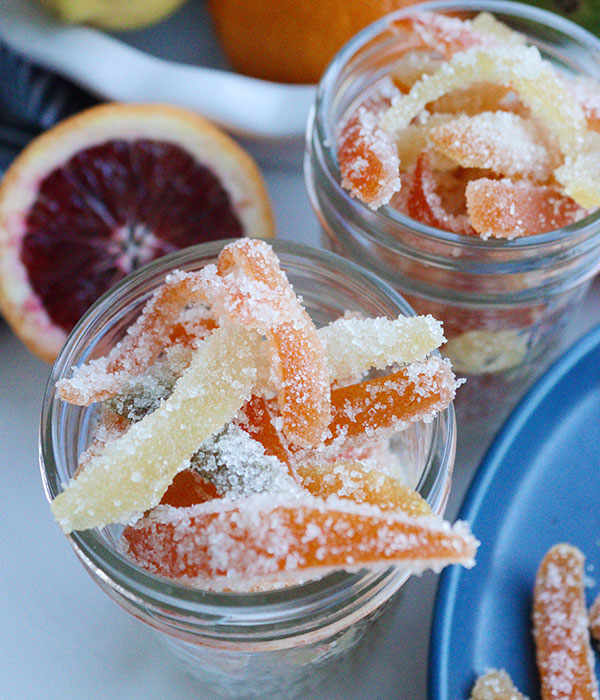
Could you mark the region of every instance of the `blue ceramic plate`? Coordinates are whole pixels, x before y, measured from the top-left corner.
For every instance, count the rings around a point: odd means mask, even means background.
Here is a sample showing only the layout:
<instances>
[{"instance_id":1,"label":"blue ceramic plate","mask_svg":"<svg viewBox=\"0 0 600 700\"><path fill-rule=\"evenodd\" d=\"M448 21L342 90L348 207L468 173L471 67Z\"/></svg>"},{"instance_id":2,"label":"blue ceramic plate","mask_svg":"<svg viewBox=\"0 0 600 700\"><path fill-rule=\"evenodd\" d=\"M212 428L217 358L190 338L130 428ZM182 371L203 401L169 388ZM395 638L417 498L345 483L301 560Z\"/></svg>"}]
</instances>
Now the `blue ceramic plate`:
<instances>
[{"instance_id":1,"label":"blue ceramic plate","mask_svg":"<svg viewBox=\"0 0 600 700\"><path fill-rule=\"evenodd\" d=\"M459 518L469 521L475 534L482 542L475 567L468 571L458 567L449 568L442 575L435 608L430 654L429 693L431 700L462 700L468 697L476 676L491 667L507 669L519 689L533 700L540 698L530 620L532 588L539 561L554 542L567 541L577 546L586 554L587 572L591 581L598 580L587 592L588 603L598 594L600 579L600 327L574 346L534 387L511 416L487 454L467 495Z\"/></svg>"}]
</instances>

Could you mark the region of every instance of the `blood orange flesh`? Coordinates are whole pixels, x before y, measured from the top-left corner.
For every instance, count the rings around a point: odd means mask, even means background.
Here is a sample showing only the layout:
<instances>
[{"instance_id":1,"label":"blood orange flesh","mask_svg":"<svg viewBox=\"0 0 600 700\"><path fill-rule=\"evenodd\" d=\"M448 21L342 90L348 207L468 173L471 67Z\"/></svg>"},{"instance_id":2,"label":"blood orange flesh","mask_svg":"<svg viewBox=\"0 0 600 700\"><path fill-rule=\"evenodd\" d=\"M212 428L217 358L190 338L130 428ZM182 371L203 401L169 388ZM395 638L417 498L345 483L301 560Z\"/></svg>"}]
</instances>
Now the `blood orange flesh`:
<instances>
[{"instance_id":1,"label":"blood orange flesh","mask_svg":"<svg viewBox=\"0 0 600 700\"><path fill-rule=\"evenodd\" d=\"M94 107L65 120L32 141L9 168L0 186L0 311L24 343L42 359L53 361L74 324L97 297L135 268L166 253L198 243L232 237L246 236L273 237L274 229L273 217L264 181L254 161L231 138L197 114L167 105L109 104Z\"/></svg>"},{"instance_id":2,"label":"blood orange flesh","mask_svg":"<svg viewBox=\"0 0 600 700\"><path fill-rule=\"evenodd\" d=\"M215 175L177 145L153 140L140 139L132 142L114 140L80 151L44 178L39 187L39 193L27 216L21 259L28 272L32 288L42 301L52 322L69 332L76 322L95 300L121 278L143 264L172 251L200 242L242 236L242 226L232 207L229 196Z\"/></svg>"}]
</instances>

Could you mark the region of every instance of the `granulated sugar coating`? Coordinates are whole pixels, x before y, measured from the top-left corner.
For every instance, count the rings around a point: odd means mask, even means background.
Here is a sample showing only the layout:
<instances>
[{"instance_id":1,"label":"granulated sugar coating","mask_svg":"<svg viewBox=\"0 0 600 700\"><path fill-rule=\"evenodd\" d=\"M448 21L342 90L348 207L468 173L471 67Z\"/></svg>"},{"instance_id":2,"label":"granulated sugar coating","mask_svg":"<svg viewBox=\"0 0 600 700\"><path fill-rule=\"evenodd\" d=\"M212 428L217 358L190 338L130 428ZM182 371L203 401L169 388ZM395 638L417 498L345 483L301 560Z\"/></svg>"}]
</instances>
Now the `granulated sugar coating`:
<instances>
[{"instance_id":1,"label":"granulated sugar coating","mask_svg":"<svg viewBox=\"0 0 600 700\"><path fill-rule=\"evenodd\" d=\"M523 694L518 691L507 672L502 670L491 669L482 676L478 678L472 691L471 696L471 700L528 700Z\"/></svg>"},{"instance_id":2,"label":"granulated sugar coating","mask_svg":"<svg viewBox=\"0 0 600 700\"><path fill-rule=\"evenodd\" d=\"M60 384L74 400L104 398L90 448L83 453L76 475L52 504L53 513L65 532L117 523L128 524L123 538L125 552L146 570L203 588L253 589L271 585L274 577L299 581L334 570L400 565L413 572L457 562L471 566L477 543L463 524L454 528L432 514L427 502L397 478L403 472L389 446L390 438L416 421L428 422L449 405L459 385L448 362L429 354L444 340L441 325L431 317L362 319L346 315L318 331L283 273L270 246L257 240L243 239L225 247L215 264L193 273L173 273L153 295L127 337L107 356L75 370L75 379ZM365 379L373 369L382 376Z\"/></svg>"},{"instance_id":3,"label":"granulated sugar coating","mask_svg":"<svg viewBox=\"0 0 600 700\"><path fill-rule=\"evenodd\" d=\"M472 117L464 115L429 130L429 138L439 151L463 167L488 169L501 175L516 176L522 175L537 181L547 181L552 175L553 155L540 131L531 120L526 120L514 113L500 111L496 112L484 112Z\"/></svg>"},{"instance_id":4,"label":"granulated sugar coating","mask_svg":"<svg viewBox=\"0 0 600 700\"><path fill-rule=\"evenodd\" d=\"M236 588L250 579L263 580L307 571L322 574L335 569L355 570L367 567L382 567L394 562L417 574L427 568L439 568L446 563L457 562L472 566L477 543L460 522L452 528L438 516L409 517L399 513L382 512L377 508L334 498L324 500L306 496L292 501L272 495L248 497L244 502L223 500L177 510L159 507L152 514L124 532L127 553L142 567L169 577L208 580L215 587Z\"/></svg>"},{"instance_id":5,"label":"granulated sugar coating","mask_svg":"<svg viewBox=\"0 0 600 700\"><path fill-rule=\"evenodd\" d=\"M559 191L552 187L532 184L526 181L514 182L508 179L498 180L480 178L469 183L465 191L467 208L473 226L484 240L492 236L510 239L561 228L582 219L586 212L572 200L563 197Z\"/></svg>"},{"instance_id":6,"label":"granulated sugar coating","mask_svg":"<svg viewBox=\"0 0 600 700\"><path fill-rule=\"evenodd\" d=\"M588 619L584 595L584 555L576 548L567 544L557 544L551 548L544 558L537 573L534 591L533 622L537 661L543 700L560 700L568 698L574 700L598 700L598 686L594 670L594 660L589 638Z\"/></svg>"},{"instance_id":7,"label":"granulated sugar coating","mask_svg":"<svg viewBox=\"0 0 600 700\"><path fill-rule=\"evenodd\" d=\"M338 136L338 155L342 186L373 208L387 205L424 224L455 234L507 238L543 233L572 224L600 205L600 86L596 81L568 75L543 58L537 47L528 45L525 37L483 12L471 21L418 10L392 22L398 36L389 70L398 91L387 110L382 108L391 93L381 94L379 86L385 84L385 77L364 88L363 95L342 118ZM482 185L501 176L516 190L514 196ZM494 214L488 222L483 212L493 206ZM529 190L535 193L525 201L521 195ZM364 183L375 183L372 191Z\"/></svg>"}]
</instances>

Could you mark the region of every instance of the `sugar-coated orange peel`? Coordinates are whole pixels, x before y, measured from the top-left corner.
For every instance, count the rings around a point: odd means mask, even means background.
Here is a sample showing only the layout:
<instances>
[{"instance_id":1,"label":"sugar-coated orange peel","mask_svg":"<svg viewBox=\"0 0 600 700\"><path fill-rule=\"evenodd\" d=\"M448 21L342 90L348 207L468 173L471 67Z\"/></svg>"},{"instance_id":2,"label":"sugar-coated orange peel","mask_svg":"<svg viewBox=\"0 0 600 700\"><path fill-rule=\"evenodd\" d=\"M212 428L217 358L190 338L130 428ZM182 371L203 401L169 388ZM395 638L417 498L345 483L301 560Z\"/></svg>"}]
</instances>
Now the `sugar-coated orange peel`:
<instances>
[{"instance_id":1,"label":"sugar-coated orange peel","mask_svg":"<svg viewBox=\"0 0 600 700\"><path fill-rule=\"evenodd\" d=\"M466 188L466 196L467 208L473 228L485 239L492 237L509 239L551 231L574 223L585 215L585 211L570 198L564 196L560 191L553 187L538 185L525 181L514 182L508 179L496 180L481 178L470 182Z\"/></svg>"},{"instance_id":2,"label":"sugar-coated orange peel","mask_svg":"<svg viewBox=\"0 0 600 700\"><path fill-rule=\"evenodd\" d=\"M326 444L345 443L354 440L382 440L384 432L394 433L410 423L431 418L450 403L454 397L458 385L452 372L450 362L437 357L425 361L413 363L407 367L385 376L335 389L331 391L332 420L327 429Z\"/></svg>"},{"instance_id":3,"label":"sugar-coated orange peel","mask_svg":"<svg viewBox=\"0 0 600 700\"><path fill-rule=\"evenodd\" d=\"M302 486L314 496L324 498L331 496L347 499L359 504L364 503L376 506L383 510L399 510L410 516L433 515L430 506L418 493L402 483L396 478L367 467L359 462L339 461L332 463L316 464L301 460L295 467L295 472Z\"/></svg>"},{"instance_id":4,"label":"sugar-coated orange peel","mask_svg":"<svg viewBox=\"0 0 600 700\"><path fill-rule=\"evenodd\" d=\"M369 100L358 108L342 125L337 138L338 146L338 158L343 186L354 196L376 209L389 202L394 193L400 190L399 167L399 160L395 144L386 131L382 130L379 125L379 117L389 105L389 101L382 100Z\"/></svg>"},{"instance_id":5,"label":"sugar-coated orange peel","mask_svg":"<svg viewBox=\"0 0 600 700\"><path fill-rule=\"evenodd\" d=\"M494 46L497 42L497 37L487 31L477 31L473 21L467 21L437 13L416 11L399 19L394 20L393 26L412 35L416 35L420 41L422 47L430 49L448 58L459 52L475 47ZM480 19L480 29L482 24Z\"/></svg>"},{"instance_id":6,"label":"sugar-coated orange peel","mask_svg":"<svg viewBox=\"0 0 600 700\"><path fill-rule=\"evenodd\" d=\"M546 182L551 178L554 162L547 141L532 122L508 111L480 112L473 116L462 115L452 120L431 128L427 136L437 149L463 167L488 169L501 175L526 177L536 182Z\"/></svg>"},{"instance_id":7,"label":"sugar-coated orange peel","mask_svg":"<svg viewBox=\"0 0 600 700\"><path fill-rule=\"evenodd\" d=\"M453 528L437 516L412 517L396 512L384 512L377 508L332 498L325 500L308 496L293 500L260 495L237 502L217 500L186 509L158 508L123 533L127 553L138 565L154 573L176 579L208 581L212 587L235 588L236 583L247 587L249 580L254 582L307 575L314 576L341 569L381 568L394 564L415 572L456 562L471 567L478 543L463 524L457 523Z\"/></svg>"},{"instance_id":8,"label":"sugar-coated orange peel","mask_svg":"<svg viewBox=\"0 0 600 700\"><path fill-rule=\"evenodd\" d=\"M164 284L160 286L146 304L137 320L129 329L124 339L115 346L107 356L96 359L75 369L72 377L63 379L57 383L57 390L61 398L70 403L83 406L112 397L122 390L130 378L143 373L148 368L165 346L170 335L175 334L170 340L175 342L178 333L183 334L183 327L178 328L176 319L187 304L205 301L203 286L196 275L179 272L168 276Z\"/></svg>"},{"instance_id":9,"label":"sugar-coated orange peel","mask_svg":"<svg viewBox=\"0 0 600 700\"><path fill-rule=\"evenodd\" d=\"M478 678L471 693L470 700L527 700L526 696L518 691L508 673L504 670L491 669Z\"/></svg>"},{"instance_id":10,"label":"sugar-coated orange peel","mask_svg":"<svg viewBox=\"0 0 600 700\"><path fill-rule=\"evenodd\" d=\"M536 647L536 655L541 684L542 700L555 700L559 698L576 698L580 700L598 700L598 684L595 676L593 655L589 639L588 620L584 594L584 556L576 547L562 543L552 547L541 562L535 581L533 611L533 630Z\"/></svg>"},{"instance_id":11,"label":"sugar-coated orange peel","mask_svg":"<svg viewBox=\"0 0 600 700\"><path fill-rule=\"evenodd\" d=\"M218 272L222 278L231 278L239 283L234 293L242 303L245 299L247 280L262 285L277 299L277 308L270 308L270 295L263 303L261 297L250 300L246 307L246 325L265 333L271 353L272 370L277 376L279 387L278 403L282 418L282 431L290 442L305 447L318 445L330 418L330 388L325 354L314 324L294 293L270 245L254 239L244 239L225 247L218 258ZM264 324L264 306L270 312L271 321ZM235 309L235 300L228 303L228 308ZM287 320L280 321L282 308Z\"/></svg>"},{"instance_id":12,"label":"sugar-coated orange peel","mask_svg":"<svg viewBox=\"0 0 600 700\"><path fill-rule=\"evenodd\" d=\"M440 196L436 190L436 183L429 153L424 151L417 157L410 182L407 204L407 212L413 218L430 226L460 234L470 235L474 232L468 217L464 214L452 214L445 209Z\"/></svg>"}]
</instances>

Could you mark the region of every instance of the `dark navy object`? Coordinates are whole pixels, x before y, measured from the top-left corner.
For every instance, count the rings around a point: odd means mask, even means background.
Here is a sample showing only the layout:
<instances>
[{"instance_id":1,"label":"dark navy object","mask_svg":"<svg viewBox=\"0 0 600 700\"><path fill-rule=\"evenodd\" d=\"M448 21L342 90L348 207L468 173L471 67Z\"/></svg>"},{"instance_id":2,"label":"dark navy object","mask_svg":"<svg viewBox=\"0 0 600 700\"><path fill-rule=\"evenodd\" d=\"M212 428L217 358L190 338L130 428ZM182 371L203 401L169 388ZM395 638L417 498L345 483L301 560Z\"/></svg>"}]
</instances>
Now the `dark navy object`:
<instances>
[{"instance_id":1,"label":"dark navy object","mask_svg":"<svg viewBox=\"0 0 600 700\"><path fill-rule=\"evenodd\" d=\"M63 118L92 105L94 101L92 97L66 81L46 71L32 65L0 43L0 174L4 172L10 163L23 147L40 132L50 127Z\"/></svg>"},{"instance_id":2,"label":"dark navy object","mask_svg":"<svg viewBox=\"0 0 600 700\"><path fill-rule=\"evenodd\" d=\"M490 668L505 668L521 692L535 700L540 697L531 630L532 589L537 568L545 552L556 542L570 542L585 553L590 586L585 590L589 604L600 591L600 326L571 348L534 387L511 416L487 453L468 492L459 517L470 522L474 533L482 542L474 569L450 567L442 574L434 613L429 666L429 700L462 700L468 698L476 676ZM598 673L600 664L596 655Z\"/></svg>"}]
</instances>

